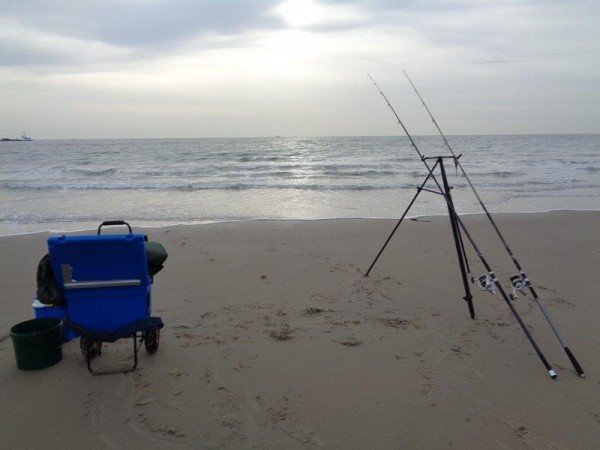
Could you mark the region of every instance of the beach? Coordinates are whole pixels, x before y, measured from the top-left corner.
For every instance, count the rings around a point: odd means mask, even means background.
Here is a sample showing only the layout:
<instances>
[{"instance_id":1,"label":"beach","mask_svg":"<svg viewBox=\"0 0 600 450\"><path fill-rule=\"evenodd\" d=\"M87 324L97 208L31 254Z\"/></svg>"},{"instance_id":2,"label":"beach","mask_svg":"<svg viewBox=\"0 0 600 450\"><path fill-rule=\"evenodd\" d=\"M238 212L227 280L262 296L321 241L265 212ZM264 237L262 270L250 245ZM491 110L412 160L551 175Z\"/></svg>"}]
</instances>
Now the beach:
<instances>
[{"instance_id":1,"label":"beach","mask_svg":"<svg viewBox=\"0 0 600 450\"><path fill-rule=\"evenodd\" d=\"M471 320L467 310L448 219L442 216L409 220L401 226L369 278L362 276L395 224L393 220L347 219L303 221L260 220L136 229L163 244L170 254L163 271L154 278L152 311L164 319L159 351L153 356L142 351L136 372L95 377L88 373L76 339L65 344L63 361L45 370L30 372L17 371L9 331L14 324L31 317L37 264L46 251L47 233L0 237L0 266L4 292L1 298L0 390L4 411L0 432L3 448L483 448L597 449L600 432L600 309L597 278L600 253L600 211L559 211L529 214L499 214L495 218L588 376L579 379L530 294L518 297L514 304L559 376L551 380L504 301L473 286L476 320ZM517 272L483 215L464 216L464 220L502 282ZM130 363L130 341L104 345L104 354L93 363L98 368ZM470 266L475 278L485 272L467 244Z\"/></svg>"}]
</instances>

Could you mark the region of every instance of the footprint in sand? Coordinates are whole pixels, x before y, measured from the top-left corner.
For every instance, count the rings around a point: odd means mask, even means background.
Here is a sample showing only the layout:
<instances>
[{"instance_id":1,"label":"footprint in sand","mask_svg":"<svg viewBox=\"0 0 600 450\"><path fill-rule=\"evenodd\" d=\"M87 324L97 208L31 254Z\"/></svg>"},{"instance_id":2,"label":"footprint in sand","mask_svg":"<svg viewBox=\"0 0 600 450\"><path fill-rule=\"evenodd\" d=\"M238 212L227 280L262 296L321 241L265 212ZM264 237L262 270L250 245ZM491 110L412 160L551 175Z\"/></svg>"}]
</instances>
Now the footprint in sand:
<instances>
[{"instance_id":1,"label":"footprint in sand","mask_svg":"<svg viewBox=\"0 0 600 450\"><path fill-rule=\"evenodd\" d=\"M186 373L182 370L178 369L174 369L170 371L169 370L168 375L176 379L178 379L182 377Z\"/></svg>"},{"instance_id":2,"label":"footprint in sand","mask_svg":"<svg viewBox=\"0 0 600 450\"><path fill-rule=\"evenodd\" d=\"M180 438L185 436L184 434L174 429L168 427L162 426L154 426L154 425L150 427L150 428L152 432L160 434L166 436L171 436Z\"/></svg>"},{"instance_id":3,"label":"footprint in sand","mask_svg":"<svg viewBox=\"0 0 600 450\"><path fill-rule=\"evenodd\" d=\"M340 344L350 347L354 347L358 346L362 344L362 341L359 340L355 338L351 338L344 340L340 341Z\"/></svg>"},{"instance_id":4,"label":"footprint in sand","mask_svg":"<svg viewBox=\"0 0 600 450\"><path fill-rule=\"evenodd\" d=\"M324 312L324 309L319 307L315 307L313 306L311 307L307 307L305 310L305 315L310 316L311 316Z\"/></svg>"},{"instance_id":5,"label":"footprint in sand","mask_svg":"<svg viewBox=\"0 0 600 450\"><path fill-rule=\"evenodd\" d=\"M432 390L432 385L428 383L424 383L419 386L418 390L421 395L429 395Z\"/></svg>"},{"instance_id":6,"label":"footprint in sand","mask_svg":"<svg viewBox=\"0 0 600 450\"><path fill-rule=\"evenodd\" d=\"M238 362L236 367L235 365L233 368L233 370L235 370L236 372L240 372L246 367L240 362Z\"/></svg>"},{"instance_id":7,"label":"footprint in sand","mask_svg":"<svg viewBox=\"0 0 600 450\"><path fill-rule=\"evenodd\" d=\"M287 323L284 322L279 328L271 330L268 335L278 341L284 341L293 339L293 336L291 335L292 331Z\"/></svg>"},{"instance_id":8,"label":"footprint in sand","mask_svg":"<svg viewBox=\"0 0 600 450\"><path fill-rule=\"evenodd\" d=\"M241 422L240 418L237 415L233 414L227 414L222 418L221 423L222 425L229 428L236 428L240 426Z\"/></svg>"}]
</instances>

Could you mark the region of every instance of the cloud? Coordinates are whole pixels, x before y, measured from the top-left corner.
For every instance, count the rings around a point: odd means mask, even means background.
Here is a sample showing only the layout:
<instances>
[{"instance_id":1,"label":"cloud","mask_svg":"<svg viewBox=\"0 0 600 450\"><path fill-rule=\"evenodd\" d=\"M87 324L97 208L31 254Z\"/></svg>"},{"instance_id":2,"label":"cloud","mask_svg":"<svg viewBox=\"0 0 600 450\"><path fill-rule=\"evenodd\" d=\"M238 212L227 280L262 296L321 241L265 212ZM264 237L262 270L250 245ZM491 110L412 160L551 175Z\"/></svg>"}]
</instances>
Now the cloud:
<instances>
[{"instance_id":1,"label":"cloud","mask_svg":"<svg viewBox=\"0 0 600 450\"><path fill-rule=\"evenodd\" d=\"M600 28L596 26L600 8L595 2L518 1L266 0L89 0L84 2L28 0L12 0L5 3L0 24L0 88L6 93L0 118L5 134L48 111L57 121L43 130L53 136L71 136L74 119L83 137L86 129L109 136L119 136L133 124L142 136L167 133L169 125L188 136L210 135L212 129L233 135L251 134L389 134L397 131L374 95L364 74L371 71L417 132L431 132L401 75L401 68L407 69L446 119L454 132L510 132L510 123L516 131L543 131L536 108L556 111L555 124L563 112L580 119L582 131L590 128L590 118L600 114L600 103L592 87L600 74ZM502 108L528 103L510 118ZM227 121L226 112L240 114L237 121ZM506 115L501 125L494 118L494 113ZM160 126L150 118L160 116Z\"/></svg>"},{"instance_id":2,"label":"cloud","mask_svg":"<svg viewBox=\"0 0 600 450\"><path fill-rule=\"evenodd\" d=\"M48 65L101 63L107 60L123 59L133 54L128 48L114 46L100 41L75 38L62 34L50 33L18 24L5 20L0 20L0 40L2 48L0 52L0 66L43 66Z\"/></svg>"},{"instance_id":3,"label":"cloud","mask_svg":"<svg viewBox=\"0 0 600 450\"><path fill-rule=\"evenodd\" d=\"M83 2L65 1L24 0L9 2L9 6L3 9L3 17L49 33L55 33L78 39L99 41L110 45L130 47L160 45L183 40L205 33L230 34L254 28L268 28L276 26L278 21L271 16L265 13L277 3L272 0L205 0L201 1L191 0L87 0Z\"/></svg>"}]
</instances>

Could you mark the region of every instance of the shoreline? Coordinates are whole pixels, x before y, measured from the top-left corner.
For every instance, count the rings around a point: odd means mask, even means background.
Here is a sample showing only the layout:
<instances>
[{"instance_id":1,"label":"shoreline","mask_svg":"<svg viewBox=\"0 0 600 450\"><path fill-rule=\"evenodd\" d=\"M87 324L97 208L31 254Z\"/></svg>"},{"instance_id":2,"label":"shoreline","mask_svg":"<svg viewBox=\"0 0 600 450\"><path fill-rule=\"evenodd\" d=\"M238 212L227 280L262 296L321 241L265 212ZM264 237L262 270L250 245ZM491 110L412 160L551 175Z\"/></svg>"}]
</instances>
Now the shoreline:
<instances>
[{"instance_id":1,"label":"shoreline","mask_svg":"<svg viewBox=\"0 0 600 450\"><path fill-rule=\"evenodd\" d=\"M301 223L308 222L351 221L396 221L400 218L372 217L335 217L331 218L297 219L262 218L242 219L229 219L205 221L185 221L168 223L158 221L158 225L137 225L132 221L127 220L133 228L141 230L157 230L175 227L196 227L210 225L243 223L264 222L296 222ZM600 212L600 209L549 209L545 210L524 212L497 212L490 210L491 215L494 217L499 216L540 215L558 213L589 213ZM79 233L95 231L98 225L92 227L77 228L70 230L58 230L54 229L30 231L6 234L0 233L0 239L16 236L30 236L42 234ZM404 220L427 219L435 219L441 217L447 217L447 213L441 213L439 214L433 214L407 215ZM460 217L485 216L485 212L474 212L470 213L461 213ZM91 223L93 222L85 221L80 223ZM99 225L102 221L100 220L96 223ZM64 223L73 223L65 221Z\"/></svg>"}]
</instances>

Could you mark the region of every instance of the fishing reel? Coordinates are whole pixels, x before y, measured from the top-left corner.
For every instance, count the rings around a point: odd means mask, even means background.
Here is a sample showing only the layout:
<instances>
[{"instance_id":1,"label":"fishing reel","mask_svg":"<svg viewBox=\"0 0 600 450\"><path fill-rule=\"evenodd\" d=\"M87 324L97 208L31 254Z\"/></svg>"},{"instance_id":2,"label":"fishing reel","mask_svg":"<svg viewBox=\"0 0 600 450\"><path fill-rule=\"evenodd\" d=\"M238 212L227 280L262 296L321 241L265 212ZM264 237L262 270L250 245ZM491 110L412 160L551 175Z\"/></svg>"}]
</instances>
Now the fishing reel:
<instances>
[{"instance_id":1,"label":"fishing reel","mask_svg":"<svg viewBox=\"0 0 600 450\"><path fill-rule=\"evenodd\" d=\"M476 281L473 277L471 279L472 283L476 284L484 291L492 294L496 294L496 287L492 277L490 274L481 275Z\"/></svg>"},{"instance_id":2,"label":"fishing reel","mask_svg":"<svg viewBox=\"0 0 600 450\"><path fill-rule=\"evenodd\" d=\"M510 280L513 288L513 292L510 296L511 300L515 300L518 296L517 295L517 291L519 291L522 295L526 295L527 291L527 284L526 282L521 275L515 275L511 277L510 276Z\"/></svg>"}]
</instances>

